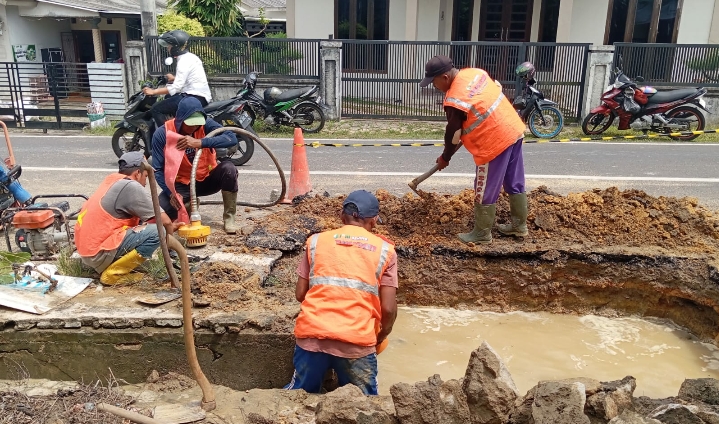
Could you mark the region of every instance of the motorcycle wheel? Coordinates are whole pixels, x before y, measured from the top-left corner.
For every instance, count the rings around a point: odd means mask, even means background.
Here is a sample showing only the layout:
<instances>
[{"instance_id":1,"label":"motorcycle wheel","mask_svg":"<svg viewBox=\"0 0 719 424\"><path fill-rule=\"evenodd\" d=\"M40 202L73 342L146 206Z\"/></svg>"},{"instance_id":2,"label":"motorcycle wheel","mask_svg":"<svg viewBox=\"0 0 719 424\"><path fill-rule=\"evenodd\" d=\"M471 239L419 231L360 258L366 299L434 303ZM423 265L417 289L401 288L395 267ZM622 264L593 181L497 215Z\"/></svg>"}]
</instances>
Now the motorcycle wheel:
<instances>
[{"instance_id":1,"label":"motorcycle wheel","mask_svg":"<svg viewBox=\"0 0 719 424\"><path fill-rule=\"evenodd\" d=\"M587 135L598 135L603 133L612 125L615 118L615 115L611 113L607 114L591 113L584 118L582 125L582 131Z\"/></svg>"},{"instance_id":2,"label":"motorcycle wheel","mask_svg":"<svg viewBox=\"0 0 719 424\"><path fill-rule=\"evenodd\" d=\"M254 141L248 137L238 135L238 141L237 152L230 154L230 159L235 166L241 166L247 163L252 157L254 153ZM224 125L227 127L233 127L242 128L233 122L228 122L228 125ZM246 130L256 135L257 135L253 128L250 127Z\"/></svg>"},{"instance_id":3,"label":"motorcycle wheel","mask_svg":"<svg viewBox=\"0 0 719 424\"><path fill-rule=\"evenodd\" d=\"M680 120L681 123L686 123L687 128L679 132L702 131L705 127L705 119L703 114L698 109L687 106L681 106L666 113L669 122ZM700 133L688 136L670 136L673 140L686 141L691 141L699 137ZM694 124L696 124L696 128L694 128Z\"/></svg>"},{"instance_id":4,"label":"motorcycle wheel","mask_svg":"<svg viewBox=\"0 0 719 424\"><path fill-rule=\"evenodd\" d=\"M564 120L562 113L556 107L550 106L546 106L539 109L535 109L530 115L527 120L530 131L535 137L544 138L552 138L557 136L563 128ZM544 124L542 119L544 116Z\"/></svg>"},{"instance_id":5,"label":"motorcycle wheel","mask_svg":"<svg viewBox=\"0 0 719 424\"><path fill-rule=\"evenodd\" d=\"M111 144L114 152L119 159L124 153L131 151L143 151L146 158L149 158L150 154L149 150L145 147L143 138L140 132L134 132L124 128L119 128L113 135ZM129 134L130 138L127 138Z\"/></svg>"},{"instance_id":6,"label":"motorcycle wheel","mask_svg":"<svg viewBox=\"0 0 719 424\"><path fill-rule=\"evenodd\" d=\"M316 103L306 102L297 106L294 110L293 119L301 118L310 123L298 124L300 128L302 128L305 133L317 133L322 130L325 124L325 117L321 108Z\"/></svg>"}]
</instances>

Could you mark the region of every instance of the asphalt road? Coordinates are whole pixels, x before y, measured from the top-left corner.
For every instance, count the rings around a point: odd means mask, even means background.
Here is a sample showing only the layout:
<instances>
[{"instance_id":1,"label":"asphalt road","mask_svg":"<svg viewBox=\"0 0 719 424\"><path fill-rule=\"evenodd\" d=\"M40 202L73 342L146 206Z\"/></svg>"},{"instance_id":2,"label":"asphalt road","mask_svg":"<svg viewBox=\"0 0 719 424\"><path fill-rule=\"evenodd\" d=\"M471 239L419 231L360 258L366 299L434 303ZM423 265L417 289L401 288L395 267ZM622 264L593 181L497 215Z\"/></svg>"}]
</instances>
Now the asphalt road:
<instances>
[{"instance_id":1,"label":"asphalt road","mask_svg":"<svg viewBox=\"0 0 719 424\"><path fill-rule=\"evenodd\" d=\"M615 186L621 189L639 189L655 196L697 197L706 206L719 211L719 144L665 143L606 143L578 142L562 143L525 144L524 155L528 189L545 185L558 192L565 193ZM11 138L17 162L23 166L22 184L33 194L63 193L69 192L91 194L103 177L116 166L116 159L110 147L110 137L35 135L13 134ZM372 190L382 188L399 195L409 192L408 182L431 167L441 151L441 147L373 147L351 148L320 147L307 149L313 187L318 192L326 191L332 194L346 193L357 188ZM272 189L278 187L279 179L268 156L258 145L253 159L240 169L240 199L267 202ZM421 184L423 190L455 193L472 185L474 166L470 155L462 150L455 157L448 168ZM272 139L266 141L286 171L290 171L292 143L290 139ZM368 139L350 142L369 143ZM389 143L385 140L370 142ZM347 139L335 142L348 143Z\"/></svg>"}]
</instances>

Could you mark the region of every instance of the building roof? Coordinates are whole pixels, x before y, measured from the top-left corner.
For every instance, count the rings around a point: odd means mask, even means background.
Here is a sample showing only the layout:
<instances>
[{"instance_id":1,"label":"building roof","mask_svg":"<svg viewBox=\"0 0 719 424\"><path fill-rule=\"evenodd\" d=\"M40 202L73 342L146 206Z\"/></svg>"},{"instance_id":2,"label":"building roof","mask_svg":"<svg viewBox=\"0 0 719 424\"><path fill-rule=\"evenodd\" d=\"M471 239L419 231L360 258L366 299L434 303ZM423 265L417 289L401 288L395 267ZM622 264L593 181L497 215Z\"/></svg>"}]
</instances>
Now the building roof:
<instances>
[{"instance_id":1,"label":"building roof","mask_svg":"<svg viewBox=\"0 0 719 424\"><path fill-rule=\"evenodd\" d=\"M264 8L267 9L271 8L280 9L286 9L286 0L241 0L241 8L254 9Z\"/></svg>"},{"instance_id":2,"label":"building roof","mask_svg":"<svg viewBox=\"0 0 719 424\"><path fill-rule=\"evenodd\" d=\"M103 13L141 14L140 4L140 0L37 0L38 2L52 4L76 9L87 10ZM164 11L167 7L167 0L156 0L156 6L158 12Z\"/></svg>"}]
</instances>

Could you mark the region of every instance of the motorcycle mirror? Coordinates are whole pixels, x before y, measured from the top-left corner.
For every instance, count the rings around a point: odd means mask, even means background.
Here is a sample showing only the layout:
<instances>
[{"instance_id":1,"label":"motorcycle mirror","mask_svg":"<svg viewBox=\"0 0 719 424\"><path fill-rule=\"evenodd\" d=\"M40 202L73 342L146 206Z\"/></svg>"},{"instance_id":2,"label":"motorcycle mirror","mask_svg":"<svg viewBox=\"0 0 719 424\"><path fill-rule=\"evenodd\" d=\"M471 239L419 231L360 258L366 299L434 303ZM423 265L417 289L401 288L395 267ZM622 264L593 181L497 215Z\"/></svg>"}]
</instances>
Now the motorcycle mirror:
<instances>
[{"instance_id":1,"label":"motorcycle mirror","mask_svg":"<svg viewBox=\"0 0 719 424\"><path fill-rule=\"evenodd\" d=\"M167 57L164 61L165 65L167 66L171 66L173 63L173 58L171 57Z\"/></svg>"},{"instance_id":2,"label":"motorcycle mirror","mask_svg":"<svg viewBox=\"0 0 719 424\"><path fill-rule=\"evenodd\" d=\"M636 82L643 82L646 80L641 76L637 76L635 79Z\"/></svg>"}]
</instances>

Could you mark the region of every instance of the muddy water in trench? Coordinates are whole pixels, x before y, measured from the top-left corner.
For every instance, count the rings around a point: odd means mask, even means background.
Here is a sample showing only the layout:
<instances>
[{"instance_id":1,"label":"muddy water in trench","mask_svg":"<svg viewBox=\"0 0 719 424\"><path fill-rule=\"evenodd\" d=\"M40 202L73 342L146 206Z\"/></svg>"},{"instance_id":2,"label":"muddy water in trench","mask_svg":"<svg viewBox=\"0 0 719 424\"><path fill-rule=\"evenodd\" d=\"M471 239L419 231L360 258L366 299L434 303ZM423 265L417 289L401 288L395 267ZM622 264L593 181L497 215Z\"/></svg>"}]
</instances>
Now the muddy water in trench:
<instances>
[{"instance_id":1,"label":"muddy water in trench","mask_svg":"<svg viewBox=\"0 0 719 424\"><path fill-rule=\"evenodd\" d=\"M504 314L429 308L401 308L388 347L378 358L380 394L388 394L390 385L400 381L414 383L438 372L444 380L463 377L471 351L486 340L502 357L522 395L539 381L583 376L603 381L617 380L631 374L638 380L635 396L666 397L675 396L684 378L719 377L719 350L712 345L701 343L693 336L669 323L631 318L608 318L593 316L554 315L547 313L512 313Z\"/></svg>"}]
</instances>

